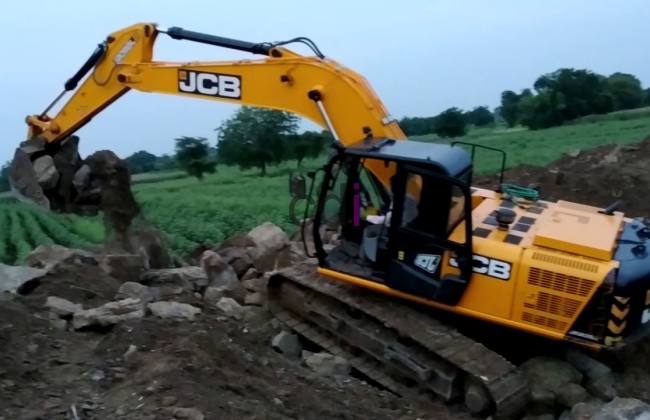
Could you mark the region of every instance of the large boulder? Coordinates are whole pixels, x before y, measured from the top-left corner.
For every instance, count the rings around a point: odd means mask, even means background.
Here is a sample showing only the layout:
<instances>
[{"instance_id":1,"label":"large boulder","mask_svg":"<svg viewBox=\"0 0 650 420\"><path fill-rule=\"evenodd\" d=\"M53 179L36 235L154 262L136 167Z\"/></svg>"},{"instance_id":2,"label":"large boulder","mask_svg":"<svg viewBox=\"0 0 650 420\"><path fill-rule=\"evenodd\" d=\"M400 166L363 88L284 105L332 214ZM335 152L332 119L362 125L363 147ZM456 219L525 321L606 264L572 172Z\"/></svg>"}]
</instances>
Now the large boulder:
<instances>
[{"instance_id":1,"label":"large boulder","mask_svg":"<svg viewBox=\"0 0 650 420\"><path fill-rule=\"evenodd\" d=\"M254 241L255 246L251 251L251 255L253 262L253 266L259 271L270 271L274 269L276 260L280 252L285 246L289 244L289 238L283 230L271 222L266 222L251 230L247 236Z\"/></svg>"},{"instance_id":2,"label":"large boulder","mask_svg":"<svg viewBox=\"0 0 650 420\"><path fill-rule=\"evenodd\" d=\"M219 254L213 251L205 251L200 261L201 267L207 275L208 281L207 287L222 287L235 288L239 283L239 278L234 270Z\"/></svg>"},{"instance_id":3,"label":"large boulder","mask_svg":"<svg viewBox=\"0 0 650 420\"><path fill-rule=\"evenodd\" d=\"M583 385L591 394L605 401L611 401L616 395L614 387L614 375L611 369L604 364L574 349L569 349L565 359L584 375Z\"/></svg>"},{"instance_id":4,"label":"large boulder","mask_svg":"<svg viewBox=\"0 0 650 420\"><path fill-rule=\"evenodd\" d=\"M582 393L580 387L583 375L570 364L558 359L547 357L535 357L524 362L520 367L530 386L531 394L531 402L528 410L530 414L537 415L553 414L557 405L568 407L569 402L575 404L586 397L586 393Z\"/></svg>"},{"instance_id":5,"label":"large boulder","mask_svg":"<svg viewBox=\"0 0 650 420\"><path fill-rule=\"evenodd\" d=\"M248 250L241 247L232 246L219 249L215 252L223 259L223 261L232 267L238 278L242 278L246 273L250 269L253 267L253 260Z\"/></svg>"}]
</instances>

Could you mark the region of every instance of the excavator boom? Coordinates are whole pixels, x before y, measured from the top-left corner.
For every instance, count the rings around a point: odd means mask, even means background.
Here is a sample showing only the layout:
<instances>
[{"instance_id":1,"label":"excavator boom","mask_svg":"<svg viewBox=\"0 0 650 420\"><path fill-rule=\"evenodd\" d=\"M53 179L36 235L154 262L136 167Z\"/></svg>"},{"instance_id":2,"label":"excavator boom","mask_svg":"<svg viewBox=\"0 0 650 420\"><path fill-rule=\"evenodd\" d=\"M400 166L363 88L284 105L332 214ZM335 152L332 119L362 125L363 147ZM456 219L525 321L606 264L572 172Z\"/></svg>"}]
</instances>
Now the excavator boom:
<instances>
[{"instance_id":1,"label":"excavator boom","mask_svg":"<svg viewBox=\"0 0 650 420\"><path fill-rule=\"evenodd\" d=\"M77 152L78 138L72 135L99 113L132 89L140 91L176 95L288 111L302 116L331 131L336 141L344 145L355 143L367 137L386 137L403 140L405 136L365 79L360 75L323 55L307 38L297 38L284 43L252 43L189 31L176 27L164 31L151 22L134 25L111 34L102 42L75 75L65 83L65 91L41 114L27 117L28 139L17 149L10 177L13 191L23 200L51 210L69 212L74 198L79 192L72 187L71 165L77 172L83 164ZM192 41L265 56L261 59L224 62L196 62L178 63L153 61L154 44L161 33L174 39ZM281 46L290 42L304 42L315 50L316 56L302 56ZM386 186L393 170L373 161L369 166L370 171ZM54 118L46 114L68 91L75 91ZM62 205L54 209L50 200L54 195ZM89 76L76 88L89 71ZM56 158L62 152L66 157Z\"/></svg>"}]
</instances>

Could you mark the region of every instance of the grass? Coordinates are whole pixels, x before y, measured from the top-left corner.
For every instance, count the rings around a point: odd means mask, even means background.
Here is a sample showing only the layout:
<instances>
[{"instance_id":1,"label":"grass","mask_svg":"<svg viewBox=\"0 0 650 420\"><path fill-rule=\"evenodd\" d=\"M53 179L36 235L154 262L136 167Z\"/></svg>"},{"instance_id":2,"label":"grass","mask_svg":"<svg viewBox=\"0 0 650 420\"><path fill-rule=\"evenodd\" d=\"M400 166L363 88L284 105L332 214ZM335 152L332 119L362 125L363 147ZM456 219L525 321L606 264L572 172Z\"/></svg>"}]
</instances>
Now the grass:
<instances>
[{"instance_id":1,"label":"grass","mask_svg":"<svg viewBox=\"0 0 650 420\"><path fill-rule=\"evenodd\" d=\"M267 170L267 176L261 178L256 170L242 171L233 167L219 167L218 172L199 181L178 171L134 176L134 191L143 208L146 223L153 224L165 233L172 248L182 254L203 242L217 242L231 235L245 232L266 221L272 221L287 231L297 229L296 221L302 219L305 202L296 203L293 216L289 213L292 201L288 191L288 176L295 168L295 162L287 162ZM520 128L489 128L473 130L462 140L505 150L507 154L507 168L523 163L545 165L560 157L565 152L580 149L587 149L607 143L629 144L640 141L650 134L650 108L633 112L586 118L580 123L539 131L530 131ZM100 242L104 236L103 226L98 218L84 219L74 216L61 217L49 215L19 203L0 204L0 226L11 226L11 234L0 230L0 251L5 250L4 262L17 262L27 249L42 243L45 237L52 237L54 241L66 246ZM493 152L477 149L476 158L476 173L481 174L496 172L500 167L500 156ZM303 161L302 169L315 168L326 161L324 157ZM411 139L428 142L449 142L434 136L423 136ZM16 249L23 250L19 256Z\"/></svg>"}]
</instances>

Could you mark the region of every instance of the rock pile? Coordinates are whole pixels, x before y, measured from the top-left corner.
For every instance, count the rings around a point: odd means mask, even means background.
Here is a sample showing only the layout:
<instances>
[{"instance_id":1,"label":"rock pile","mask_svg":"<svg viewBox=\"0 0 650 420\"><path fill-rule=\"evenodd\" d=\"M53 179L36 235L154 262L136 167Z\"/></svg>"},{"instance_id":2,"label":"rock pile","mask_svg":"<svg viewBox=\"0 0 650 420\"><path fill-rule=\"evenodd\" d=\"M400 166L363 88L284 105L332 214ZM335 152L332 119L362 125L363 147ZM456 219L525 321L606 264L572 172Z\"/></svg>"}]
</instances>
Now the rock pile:
<instances>
[{"instance_id":1,"label":"rock pile","mask_svg":"<svg viewBox=\"0 0 650 420\"><path fill-rule=\"evenodd\" d=\"M455 405L445 406L432 400L403 401L360 380L345 359L329 354L283 329L266 312L266 284L271 272L293 264L315 264L304 252L303 245L271 223L264 223L244 235L233 236L219 244L205 246L172 266L171 259L161 253L160 247L142 246L136 254L68 249L60 246L40 246L27 257L22 267L0 266L0 287L5 293L0 303L0 345L4 350L0 365L0 416L7 418L74 418L73 411L81 418L150 419L161 418L360 418L387 419L472 418ZM531 385L531 402L525 415L527 419L628 419L650 417L650 406L619 392L626 372L615 374L608 366L575 350L568 351L564 360L535 356L520 366ZM336 232L324 232L329 241L337 241Z\"/></svg>"}]
</instances>

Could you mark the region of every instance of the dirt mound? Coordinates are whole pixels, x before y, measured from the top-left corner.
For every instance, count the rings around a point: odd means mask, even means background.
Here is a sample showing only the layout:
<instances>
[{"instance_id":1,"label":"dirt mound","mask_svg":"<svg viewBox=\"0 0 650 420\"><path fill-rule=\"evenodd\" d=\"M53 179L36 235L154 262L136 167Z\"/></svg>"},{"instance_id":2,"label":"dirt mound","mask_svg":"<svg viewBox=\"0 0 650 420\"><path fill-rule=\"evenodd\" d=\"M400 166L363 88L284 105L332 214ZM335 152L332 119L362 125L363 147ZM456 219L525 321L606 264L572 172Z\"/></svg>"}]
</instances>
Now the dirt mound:
<instances>
[{"instance_id":1,"label":"dirt mound","mask_svg":"<svg viewBox=\"0 0 650 420\"><path fill-rule=\"evenodd\" d=\"M504 182L524 186L534 184L539 187L540 198L547 201L566 200L602 207L606 207L618 200L622 201L618 209L633 217L650 217L650 202L646 198L650 193L650 136L640 143L626 146L608 145L567 155L545 167L523 165L507 170L504 177ZM474 180L476 186L486 188L495 188L498 184L498 175L491 175Z\"/></svg>"},{"instance_id":2,"label":"dirt mound","mask_svg":"<svg viewBox=\"0 0 650 420\"><path fill-rule=\"evenodd\" d=\"M125 283L102 272L101 267L92 262L63 261L23 295L3 295L0 300L0 417L9 419L73 419L72 406L80 419L153 419L157 418L191 418L191 419L415 419L432 418L431 413L436 413L436 418L468 419L470 417L425 398L422 401L404 401L348 375L339 379L322 376L301 365L300 359L290 359L272 350L271 339L280 331L264 308L248 306L246 319L231 317L212 303L210 304L194 297L191 288L181 292L187 297L182 299L177 284L183 284L177 275L168 276L166 281L180 281L176 284L159 284L159 289L166 290L168 303L185 301L202 310L199 316L193 319L166 318L149 314L110 326L74 330L70 316L54 316L45 305L48 297L55 296L90 309L116 301L118 292ZM194 273L198 266L184 269ZM157 294L160 302L166 297Z\"/></svg>"}]
</instances>

